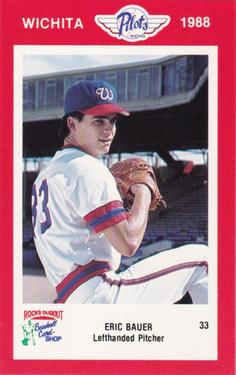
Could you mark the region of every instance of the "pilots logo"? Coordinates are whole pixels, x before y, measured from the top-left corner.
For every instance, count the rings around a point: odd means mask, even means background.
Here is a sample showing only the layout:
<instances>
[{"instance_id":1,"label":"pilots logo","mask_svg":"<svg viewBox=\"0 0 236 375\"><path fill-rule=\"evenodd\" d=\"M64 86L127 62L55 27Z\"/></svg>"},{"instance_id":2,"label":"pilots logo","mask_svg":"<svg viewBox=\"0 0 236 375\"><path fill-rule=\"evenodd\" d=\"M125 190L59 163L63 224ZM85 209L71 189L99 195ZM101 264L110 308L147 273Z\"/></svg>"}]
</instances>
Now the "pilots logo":
<instances>
[{"instance_id":1,"label":"pilots logo","mask_svg":"<svg viewBox=\"0 0 236 375\"><path fill-rule=\"evenodd\" d=\"M63 311L53 310L48 311L36 310L24 310L24 322L22 325L22 331L23 337L21 341L23 346L28 346L32 345L35 346L39 340L41 341L54 343L61 341L62 337L56 333L58 326L58 322L62 319L63 315Z\"/></svg>"},{"instance_id":2,"label":"pilots logo","mask_svg":"<svg viewBox=\"0 0 236 375\"><path fill-rule=\"evenodd\" d=\"M120 40L122 39L129 42L136 42L141 41L154 36L170 23L170 16L166 15L149 15L147 11L143 8L137 5L128 5L119 10L115 15L98 15L95 17L95 21L99 27L100 27L111 36L116 38Z\"/></svg>"}]
</instances>

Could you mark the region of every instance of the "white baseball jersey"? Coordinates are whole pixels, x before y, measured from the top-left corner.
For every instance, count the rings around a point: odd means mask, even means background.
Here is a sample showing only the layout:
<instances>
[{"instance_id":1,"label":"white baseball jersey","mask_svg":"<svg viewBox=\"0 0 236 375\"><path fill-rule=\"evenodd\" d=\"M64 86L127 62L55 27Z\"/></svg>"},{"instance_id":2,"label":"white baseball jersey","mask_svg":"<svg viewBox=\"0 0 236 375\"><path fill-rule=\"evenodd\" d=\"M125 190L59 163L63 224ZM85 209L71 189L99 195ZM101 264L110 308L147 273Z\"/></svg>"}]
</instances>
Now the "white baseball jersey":
<instances>
[{"instance_id":1,"label":"white baseball jersey","mask_svg":"<svg viewBox=\"0 0 236 375\"><path fill-rule=\"evenodd\" d=\"M50 283L54 286L58 284L79 265L84 265L94 260L108 262L110 267L115 270L119 267L121 256L104 236L102 230L127 218L126 213L114 179L107 167L100 161L85 153L78 148L68 146L57 152L48 165L39 174L33 186L32 193L32 216L35 244L40 258Z\"/></svg>"},{"instance_id":2,"label":"white baseball jersey","mask_svg":"<svg viewBox=\"0 0 236 375\"><path fill-rule=\"evenodd\" d=\"M207 247L203 245L188 245L160 253L136 263L120 274L115 272L119 267L121 255L116 251L105 237L103 231L110 226L126 219L127 215L116 187L116 183L112 175L103 163L73 146L68 146L57 152L50 162L48 166L39 173L32 190L32 222L36 247L49 281L56 287L59 303L107 303L111 304L128 303L173 303L182 298L188 290L194 303L207 303L208 293L208 286L206 252Z\"/></svg>"}]
</instances>

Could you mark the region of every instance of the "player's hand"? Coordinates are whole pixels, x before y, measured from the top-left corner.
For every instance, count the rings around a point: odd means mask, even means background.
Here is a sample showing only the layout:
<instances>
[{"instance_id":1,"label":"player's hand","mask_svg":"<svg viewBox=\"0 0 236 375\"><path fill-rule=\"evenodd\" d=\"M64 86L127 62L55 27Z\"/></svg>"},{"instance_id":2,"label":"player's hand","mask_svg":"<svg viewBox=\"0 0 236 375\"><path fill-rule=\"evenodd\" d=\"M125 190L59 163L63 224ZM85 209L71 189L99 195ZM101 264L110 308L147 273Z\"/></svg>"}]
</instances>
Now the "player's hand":
<instances>
[{"instance_id":1,"label":"player's hand","mask_svg":"<svg viewBox=\"0 0 236 375\"><path fill-rule=\"evenodd\" d=\"M131 186L131 191L134 195L134 196L139 192L141 191L144 192L146 191L146 194L150 196L150 201L151 199L151 190L144 184L138 183Z\"/></svg>"},{"instance_id":2,"label":"player's hand","mask_svg":"<svg viewBox=\"0 0 236 375\"><path fill-rule=\"evenodd\" d=\"M150 206L151 200L152 198L151 191L148 186L144 185L146 184L141 184L137 183L137 184L132 185L131 189L131 193L133 194L135 198L134 199L138 196L141 198L139 199L145 200L148 207Z\"/></svg>"}]
</instances>

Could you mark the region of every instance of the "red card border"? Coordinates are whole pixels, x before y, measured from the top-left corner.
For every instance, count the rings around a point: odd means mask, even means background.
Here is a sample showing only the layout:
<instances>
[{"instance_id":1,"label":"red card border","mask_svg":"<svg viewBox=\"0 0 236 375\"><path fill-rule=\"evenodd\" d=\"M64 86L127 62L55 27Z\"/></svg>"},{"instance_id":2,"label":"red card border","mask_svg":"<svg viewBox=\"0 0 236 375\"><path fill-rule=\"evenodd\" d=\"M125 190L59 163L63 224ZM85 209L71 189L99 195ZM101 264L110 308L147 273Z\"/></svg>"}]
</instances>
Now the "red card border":
<instances>
[{"instance_id":1,"label":"red card border","mask_svg":"<svg viewBox=\"0 0 236 375\"><path fill-rule=\"evenodd\" d=\"M123 6L133 3L125 1L94 1L92 9L88 3L79 6L75 0L68 0L65 6L59 6L55 0L50 2L36 0L32 1L26 0L19 2L10 0L2 6L0 25L1 51L1 79L2 89L0 94L2 118L0 129L0 171L1 175L0 184L1 193L0 198L1 220L0 230L1 246L1 298L0 321L1 327L0 360L0 373L49 373L49 368L52 373L132 374L136 373L143 374L171 374L234 374L235 336L235 292L235 203L235 133L234 129L235 101L235 2L231 0L206 1L202 0L159 1L155 3L150 0L136 1L135 4L142 6L151 14L166 14L171 16L171 24L156 37L137 44L156 45L213 45L218 46L218 66L219 70L218 101L218 211L219 215L218 228L218 287L219 293L218 316L218 337L219 353L217 361L69 361L53 361L53 366L45 360L13 360L13 196L13 46L27 44L41 45L46 44L68 44L68 39L71 44L96 45L127 45L128 43L116 40L97 28L94 22L94 16L98 14L114 14ZM48 31L45 38L45 30L23 30L21 23L21 17L29 16L34 17L57 17L76 16L84 20L86 27L80 31ZM183 29L180 20L183 16L210 16L212 25L210 29Z\"/></svg>"}]
</instances>

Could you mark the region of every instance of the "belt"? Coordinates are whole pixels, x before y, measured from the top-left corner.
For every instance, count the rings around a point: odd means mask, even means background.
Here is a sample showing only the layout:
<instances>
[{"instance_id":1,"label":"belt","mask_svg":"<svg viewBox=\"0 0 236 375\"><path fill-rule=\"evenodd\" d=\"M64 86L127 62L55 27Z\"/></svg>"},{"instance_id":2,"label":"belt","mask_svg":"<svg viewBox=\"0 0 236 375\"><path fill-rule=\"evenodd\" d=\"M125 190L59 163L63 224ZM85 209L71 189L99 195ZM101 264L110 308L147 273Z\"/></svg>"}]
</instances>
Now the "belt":
<instances>
[{"instance_id":1,"label":"belt","mask_svg":"<svg viewBox=\"0 0 236 375\"><path fill-rule=\"evenodd\" d=\"M100 261L95 261L95 260L85 265L79 266L73 271L69 274L56 286L57 298L57 303L64 303L67 299L73 292L75 290L84 283L93 277L98 276L103 274L111 269L110 265L106 262Z\"/></svg>"}]
</instances>

